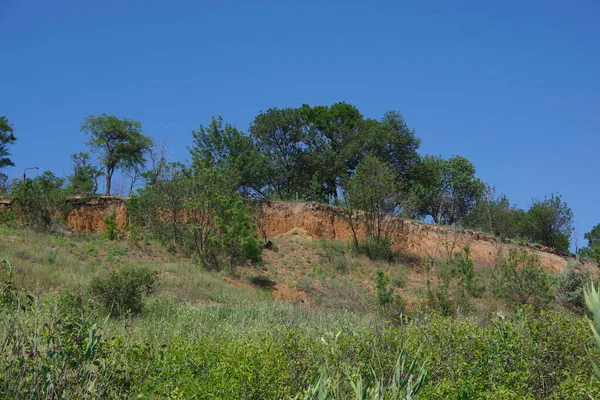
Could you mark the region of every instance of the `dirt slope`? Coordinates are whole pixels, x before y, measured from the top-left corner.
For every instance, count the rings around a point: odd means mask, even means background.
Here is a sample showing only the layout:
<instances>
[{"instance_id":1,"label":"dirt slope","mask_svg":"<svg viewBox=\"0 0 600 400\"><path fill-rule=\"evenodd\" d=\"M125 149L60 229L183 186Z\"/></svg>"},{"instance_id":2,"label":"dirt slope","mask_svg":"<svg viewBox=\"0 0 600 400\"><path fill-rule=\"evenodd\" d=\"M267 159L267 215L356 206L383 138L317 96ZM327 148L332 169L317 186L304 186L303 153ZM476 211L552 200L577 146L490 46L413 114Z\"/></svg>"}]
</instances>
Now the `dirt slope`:
<instances>
[{"instance_id":1,"label":"dirt slope","mask_svg":"<svg viewBox=\"0 0 600 400\"><path fill-rule=\"evenodd\" d=\"M434 257L445 258L469 244L472 257L477 263L493 266L500 255L505 255L509 248L518 246L513 243L503 243L492 237L487 236L479 232L442 227L407 220L397 219L391 238L393 249L403 253L415 255L421 258ZM256 215L256 222L268 237L274 237L294 229L303 229L315 236L333 239L352 239L352 233L346 222L339 216L335 207L320 204L271 201L263 203L262 212ZM80 200L75 209L68 217L68 223L71 228L89 232L104 230L104 216L115 210L119 229L127 229L125 199L118 197L100 197L84 202ZM563 269L567 260L544 246L533 245L529 248L538 254L543 266L548 270L557 272ZM364 231L360 231L359 236L364 237Z\"/></svg>"},{"instance_id":2,"label":"dirt slope","mask_svg":"<svg viewBox=\"0 0 600 400\"><path fill-rule=\"evenodd\" d=\"M90 233L98 231L103 233L105 230L104 217L110 214L114 211L116 216L117 229L123 230L127 230L128 226L128 222L126 213L125 198L114 196L103 196L101 197L86 199L72 199L74 207L73 211L68 215L67 220L68 226L73 229Z\"/></svg>"},{"instance_id":3,"label":"dirt slope","mask_svg":"<svg viewBox=\"0 0 600 400\"><path fill-rule=\"evenodd\" d=\"M478 232L442 227L407 220L397 219L391 238L393 249L406 254L412 254L421 258L432 257L445 258L469 244L472 257L477 263L493 266L499 257L506 254L509 248L518 246L512 243L503 243L494 238ZM327 205L304 203L269 202L264 204L263 211L263 227L267 235L273 237L289 231L295 228L301 228L318 237L338 239L352 239L352 233L346 222L338 216L335 208ZM566 264L567 260L544 246L533 245L529 248L538 254L542 264L546 269L557 272L563 269ZM364 237L364 231L361 230L359 236Z\"/></svg>"}]
</instances>

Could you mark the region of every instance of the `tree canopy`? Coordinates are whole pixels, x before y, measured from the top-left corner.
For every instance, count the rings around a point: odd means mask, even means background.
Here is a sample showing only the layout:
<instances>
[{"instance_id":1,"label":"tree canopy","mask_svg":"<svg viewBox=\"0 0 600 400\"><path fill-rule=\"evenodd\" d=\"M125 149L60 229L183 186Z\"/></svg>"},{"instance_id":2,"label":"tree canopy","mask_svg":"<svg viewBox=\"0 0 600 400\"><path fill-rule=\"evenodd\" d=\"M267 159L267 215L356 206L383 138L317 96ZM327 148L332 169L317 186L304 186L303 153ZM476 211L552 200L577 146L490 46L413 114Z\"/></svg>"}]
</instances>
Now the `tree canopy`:
<instances>
[{"instance_id":1,"label":"tree canopy","mask_svg":"<svg viewBox=\"0 0 600 400\"><path fill-rule=\"evenodd\" d=\"M437 156L425 156L416 167L416 174L412 186L412 196L414 207L418 215L431 217L436 224L443 224L452 225L460 221L468 215L474 207L477 201L482 195L484 188L484 183L475 176L475 167L470 161L463 157L455 156L447 160Z\"/></svg>"},{"instance_id":2,"label":"tree canopy","mask_svg":"<svg viewBox=\"0 0 600 400\"><path fill-rule=\"evenodd\" d=\"M81 127L82 131L90 136L88 146L98 154L100 162L104 167L106 179L106 195L110 195L112 178L115 170L133 170L141 168L145 163L145 156L151 148L153 139L141 133L141 124L137 121L129 119L122 119L104 114L97 117L89 116Z\"/></svg>"},{"instance_id":3,"label":"tree canopy","mask_svg":"<svg viewBox=\"0 0 600 400\"><path fill-rule=\"evenodd\" d=\"M527 213L525 218L522 222L521 232L523 236L530 240L556 249L564 252L568 252L570 244L570 239L573 232L573 214L566 202L562 201L562 197L558 194L552 194L550 198L546 198L543 200L534 200Z\"/></svg>"},{"instance_id":4,"label":"tree canopy","mask_svg":"<svg viewBox=\"0 0 600 400\"><path fill-rule=\"evenodd\" d=\"M9 146L13 145L17 139L14 134L14 130L11 124L9 124L8 120L5 116L0 116L0 169L10 166L14 166L13 162L8 156L12 155L8 150Z\"/></svg>"}]
</instances>

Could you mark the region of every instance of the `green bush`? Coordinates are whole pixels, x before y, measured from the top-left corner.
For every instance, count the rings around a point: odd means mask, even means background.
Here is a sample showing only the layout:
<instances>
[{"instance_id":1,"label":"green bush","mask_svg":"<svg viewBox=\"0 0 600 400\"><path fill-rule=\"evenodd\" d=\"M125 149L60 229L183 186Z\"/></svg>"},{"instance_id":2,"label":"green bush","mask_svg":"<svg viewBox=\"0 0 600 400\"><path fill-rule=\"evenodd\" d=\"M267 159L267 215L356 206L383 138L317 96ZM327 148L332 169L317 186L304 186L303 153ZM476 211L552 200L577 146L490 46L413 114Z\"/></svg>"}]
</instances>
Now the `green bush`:
<instances>
[{"instance_id":1,"label":"green bush","mask_svg":"<svg viewBox=\"0 0 600 400\"><path fill-rule=\"evenodd\" d=\"M381 238L369 237L365 239L362 245L363 252L369 259L374 260L378 260L391 261L393 258L393 253L391 245L391 241L387 238Z\"/></svg>"},{"instance_id":2,"label":"green bush","mask_svg":"<svg viewBox=\"0 0 600 400\"><path fill-rule=\"evenodd\" d=\"M438 280L435 285L428 281L427 288L427 300L430 308L440 311L444 315L448 316L454 314L455 310L468 311L472 308L471 301L471 297L480 297L485 289L483 283L478 280L475 274L473 261L470 257L470 250L468 244L461 252L457 252L451 259L443 260L440 264L440 268L437 273Z\"/></svg>"},{"instance_id":3,"label":"green bush","mask_svg":"<svg viewBox=\"0 0 600 400\"><path fill-rule=\"evenodd\" d=\"M134 315L138 314L142 311L144 303L143 300L145 295L152 293L156 282L156 275L146 268L137 268L127 267L117 271L113 271L107 276L93 279L90 285L90 292L93 298L107 310L112 317L118 317L129 314Z\"/></svg>"},{"instance_id":4,"label":"green bush","mask_svg":"<svg viewBox=\"0 0 600 400\"><path fill-rule=\"evenodd\" d=\"M116 239L118 233L116 219L116 210L113 209L110 213L106 215L103 219L105 226L105 231L104 235L107 239L112 241Z\"/></svg>"},{"instance_id":5,"label":"green bush","mask_svg":"<svg viewBox=\"0 0 600 400\"><path fill-rule=\"evenodd\" d=\"M537 256L526 249L510 249L508 257L502 259L498 268L494 275L492 291L497 297L505 301L507 305L513 305L521 306L526 304L530 304L539 309L547 305L553 298L550 276L543 269Z\"/></svg>"},{"instance_id":6,"label":"green bush","mask_svg":"<svg viewBox=\"0 0 600 400\"><path fill-rule=\"evenodd\" d=\"M18 220L18 216L17 215L13 210L8 209L6 210L0 210L0 225L15 226Z\"/></svg>"},{"instance_id":7,"label":"green bush","mask_svg":"<svg viewBox=\"0 0 600 400\"><path fill-rule=\"evenodd\" d=\"M377 304L380 306L385 306L389 304L394 300L393 293L393 289L388 288L388 286L390 279L382 270L378 270L376 274L376 278Z\"/></svg>"},{"instance_id":8,"label":"green bush","mask_svg":"<svg viewBox=\"0 0 600 400\"><path fill-rule=\"evenodd\" d=\"M578 309L582 309L585 307L584 288L589 284L591 277L590 272L576 261L569 261L565 269L558 274L556 278L556 290L559 301L566 306Z\"/></svg>"},{"instance_id":9,"label":"green bush","mask_svg":"<svg viewBox=\"0 0 600 400\"><path fill-rule=\"evenodd\" d=\"M11 194L13 197L13 205L20 215L24 223L28 224L41 231L45 231L52 230L57 222L61 222L65 220L71 206L66 200L65 193L63 189L64 180L58 177L50 171L44 171L41 175L33 179L15 182L11 190Z\"/></svg>"}]
</instances>

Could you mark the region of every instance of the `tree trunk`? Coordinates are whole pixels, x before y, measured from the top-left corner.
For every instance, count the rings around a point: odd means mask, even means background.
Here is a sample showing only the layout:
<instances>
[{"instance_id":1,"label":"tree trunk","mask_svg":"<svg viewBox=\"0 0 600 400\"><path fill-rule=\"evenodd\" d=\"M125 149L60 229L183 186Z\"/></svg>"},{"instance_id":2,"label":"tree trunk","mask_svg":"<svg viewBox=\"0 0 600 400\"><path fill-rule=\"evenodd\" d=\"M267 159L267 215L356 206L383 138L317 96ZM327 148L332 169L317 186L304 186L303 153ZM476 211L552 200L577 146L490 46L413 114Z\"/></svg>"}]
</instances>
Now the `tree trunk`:
<instances>
[{"instance_id":1,"label":"tree trunk","mask_svg":"<svg viewBox=\"0 0 600 400\"><path fill-rule=\"evenodd\" d=\"M106 196L110 196L111 187L112 173L107 172L106 177L106 190L105 194Z\"/></svg>"}]
</instances>

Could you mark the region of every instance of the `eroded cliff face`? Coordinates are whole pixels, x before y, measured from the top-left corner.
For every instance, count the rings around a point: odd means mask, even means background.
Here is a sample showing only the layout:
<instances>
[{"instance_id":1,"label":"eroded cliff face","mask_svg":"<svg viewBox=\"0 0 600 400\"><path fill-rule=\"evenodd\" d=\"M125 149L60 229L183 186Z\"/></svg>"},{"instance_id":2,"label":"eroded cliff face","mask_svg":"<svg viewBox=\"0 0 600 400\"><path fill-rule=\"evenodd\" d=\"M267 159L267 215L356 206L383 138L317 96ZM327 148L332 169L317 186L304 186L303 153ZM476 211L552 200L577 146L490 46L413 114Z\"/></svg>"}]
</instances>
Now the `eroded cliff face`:
<instances>
[{"instance_id":1,"label":"eroded cliff face","mask_svg":"<svg viewBox=\"0 0 600 400\"><path fill-rule=\"evenodd\" d=\"M514 243L505 243L479 232L442 227L407 220L395 219L391 237L393 249L406 254L412 254L421 258L445 258L461 249L468 243L473 260L480 264L494 266L500 257L505 256L510 248L519 247ZM261 236L264 232L269 238L297 229L303 229L317 237L347 240L352 239L352 232L347 223L339 214L338 209L327 205L306 203L292 203L275 201L264 202L255 217ZM70 228L88 232L105 231L104 217L115 210L118 229L127 230L128 224L124 197L99 197L87 200L77 199L73 210L68 217L68 224ZM529 248L538 255L543 266L548 270L555 272L562 270L566 264L567 259L557 254L551 249L538 245L533 245ZM359 238L364 238L364 229L359 229L358 234Z\"/></svg>"},{"instance_id":2,"label":"eroded cliff face","mask_svg":"<svg viewBox=\"0 0 600 400\"><path fill-rule=\"evenodd\" d=\"M392 248L403 253L416 255L420 258L445 258L462 249L465 245L469 245L471 257L477 263L491 266L495 266L500 258L508 253L508 249L520 246L509 242L504 243L497 239L479 232L436 226L408 220L394 219L391 237ZM291 230L301 228L318 237L337 239L352 239L352 232L347 223L339 214L334 207L318 204L275 202L268 202L263 205L263 228L267 235L273 237ZM565 267L567 259L555 253L552 249L539 245L532 245L528 248L537 254L544 268L554 272L559 272ZM359 228L358 237L364 239L364 230Z\"/></svg>"},{"instance_id":3,"label":"eroded cliff face","mask_svg":"<svg viewBox=\"0 0 600 400\"><path fill-rule=\"evenodd\" d=\"M125 198L113 196L103 196L99 197L86 199L72 199L73 205L73 209L67 217L67 223L70 228L89 233L96 232L104 232L106 227L103 219L114 211L116 218L117 229L124 230L128 230L128 221L126 211Z\"/></svg>"}]
</instances>

